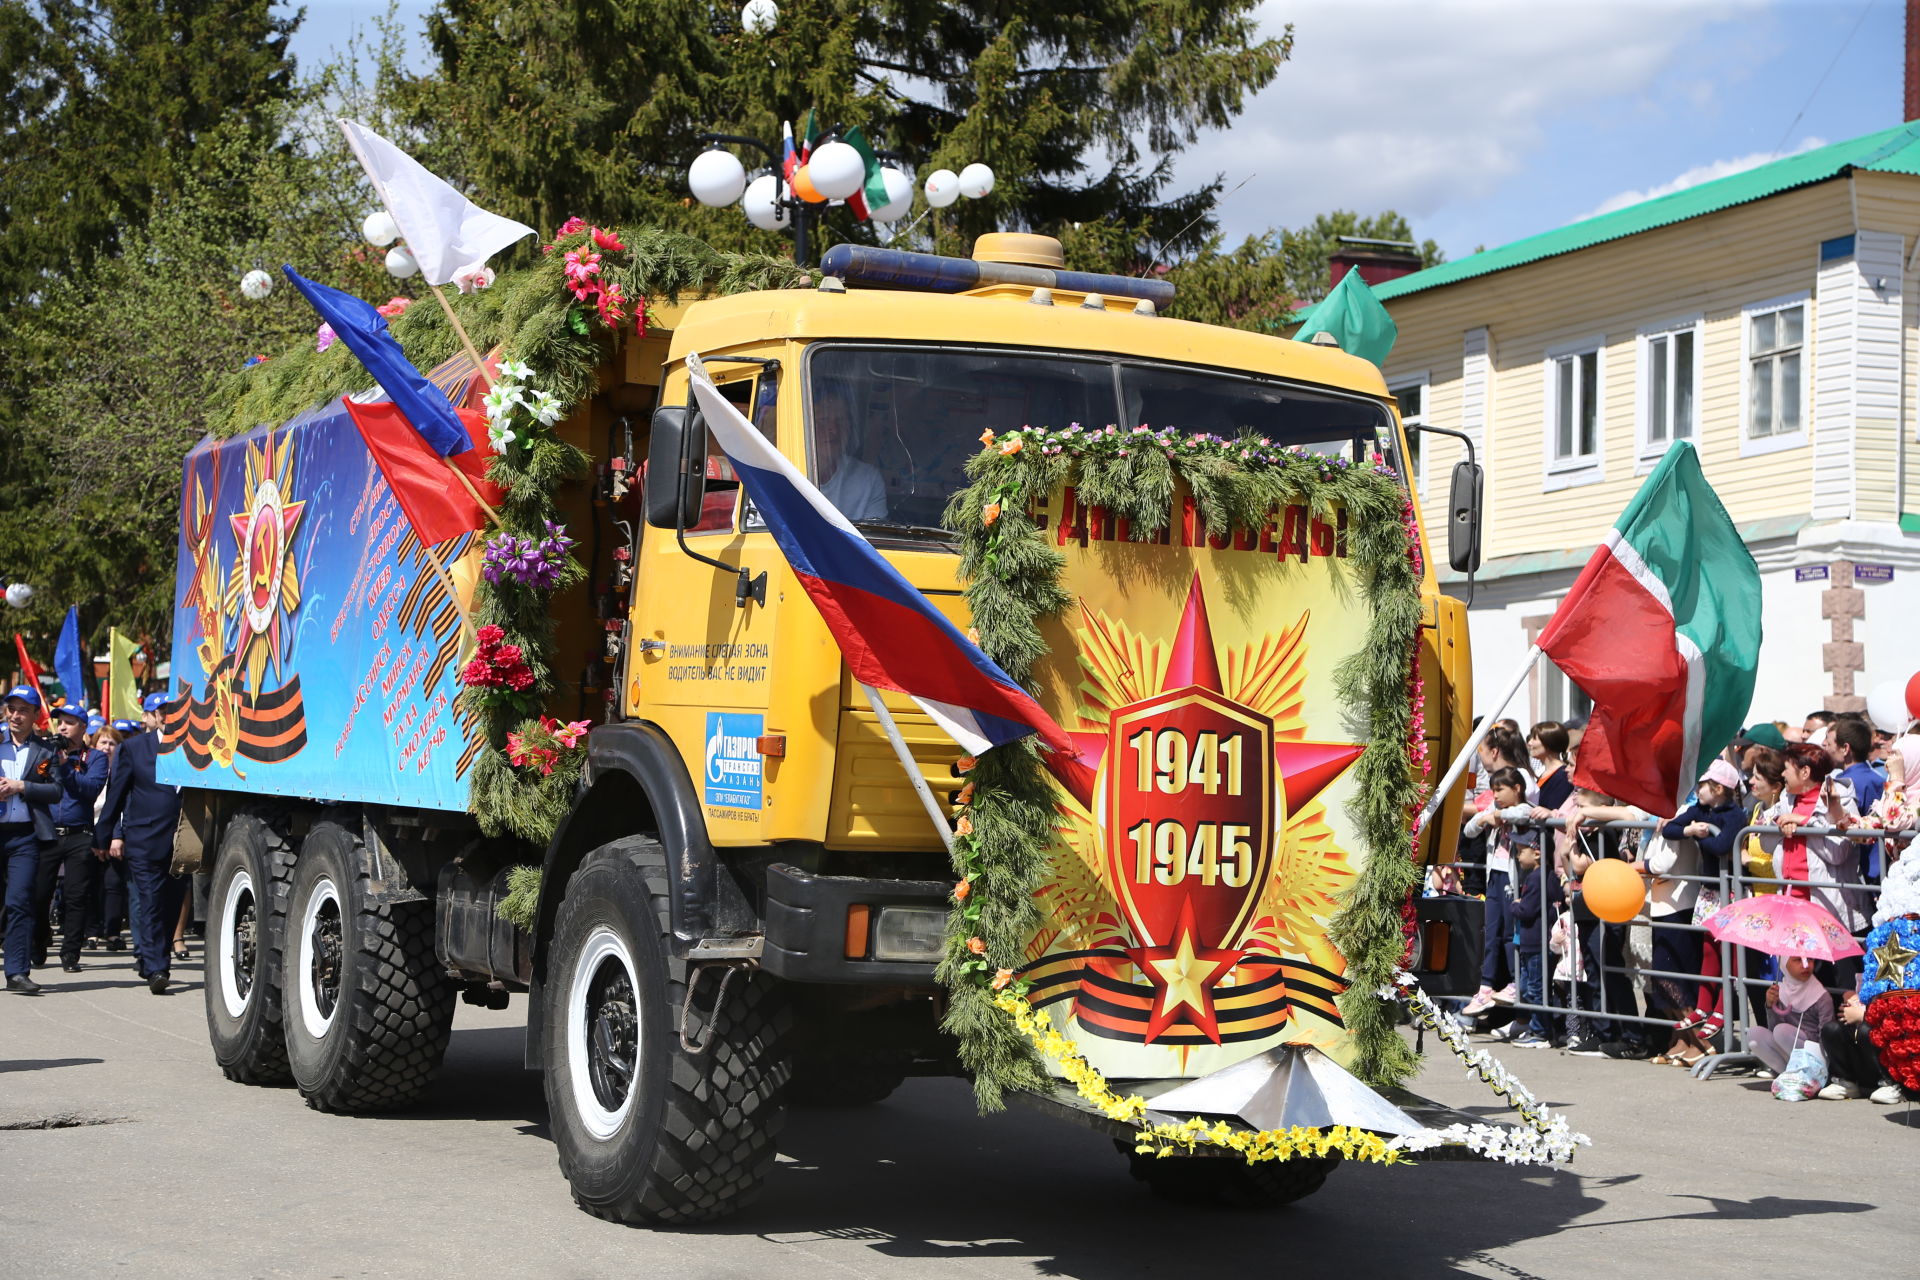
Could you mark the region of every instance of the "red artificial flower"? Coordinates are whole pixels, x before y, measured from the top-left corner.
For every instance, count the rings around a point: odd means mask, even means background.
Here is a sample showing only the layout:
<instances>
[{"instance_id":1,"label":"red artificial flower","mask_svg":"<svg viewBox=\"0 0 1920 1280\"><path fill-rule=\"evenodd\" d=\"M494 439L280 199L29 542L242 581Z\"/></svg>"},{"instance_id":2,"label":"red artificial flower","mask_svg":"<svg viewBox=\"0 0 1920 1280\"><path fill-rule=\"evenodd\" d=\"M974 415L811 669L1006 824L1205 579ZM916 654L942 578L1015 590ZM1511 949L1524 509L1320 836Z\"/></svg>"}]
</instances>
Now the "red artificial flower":
<instances>
[{"instance_id":1,"label":"red artificial flower","mask_svg":"<svg viewBox=\"0 0 1920 1280\"><path fill-rule=\"evenodd\" d=\"M503 674L507 687L516 692L523 692L531 688L534 682L534 678L530 669L526 665L522 664L510 669Z\"/></svg>"},{"instance_id":2,"label":"red artificial flower","mask_svg":"<svg viewBox=\"0 0 1920 1280\"><path fill-rule=\"evenodd\" d=\"M613 252L624 251L626 247L615 232L606 231L596 226L591 228L590 234L593 242L600 250Z\"/></svg>"},{"instance_id":3,"label":"red artificial flower","mask_svg":"<svg viewBox=\"0 0 1920 1280\"><path fill-rule=\"evenodd\" d=\"M494 661L500 665L510 667L522 661L524 655L521 647L517 645L502 645L492 656Z\"/></svg>"},{"instance_id":4,"label":"red artificial flower","mask_svg":"<svg viewBox=\"0 0 1920 1280\"><path fill-rule=\"evenodd\" d=\"M386 303L376 307L377 313L385 317L392 318L402 314L412 305L413 299L405 297L394 296Z\"/></svg>"},{"instance_id":5,"label":"red artificial flower","mask_svg":"<svg viewBox=\"0 0 1920 1280\"><path fill-rule=\"evenodd\" d=\"M504 638L504 631L499 625L489 624L479 628L476 637L480 651L484 653L489 653L499 645Z\"/></svg>"}]
</instances>

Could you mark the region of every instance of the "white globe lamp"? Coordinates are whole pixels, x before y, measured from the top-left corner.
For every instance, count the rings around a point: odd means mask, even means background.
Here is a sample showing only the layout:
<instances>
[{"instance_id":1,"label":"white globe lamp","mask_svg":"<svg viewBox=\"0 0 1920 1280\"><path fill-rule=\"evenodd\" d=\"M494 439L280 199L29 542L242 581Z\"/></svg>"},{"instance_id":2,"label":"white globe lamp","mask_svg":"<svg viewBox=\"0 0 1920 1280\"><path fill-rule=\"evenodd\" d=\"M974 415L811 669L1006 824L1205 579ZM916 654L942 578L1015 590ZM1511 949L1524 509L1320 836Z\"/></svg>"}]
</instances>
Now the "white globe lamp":
<instances>
[{"instance_id":1,"label":"white globe lamp","mask_svg":"<svg viewBox=\"0 0 1920 1280\"><path fill-rule=\"evenodd\" d=\"M708 207L724 207L740 199L747 186L745 170L739 158L726 149L714 148L701 153L688 168L688 184L695 198Z\"/></svg>"},{"instance_id":2,"label":"white globe lamp","mask_svg":"<svg viewBox=\"0 0 1920 1280\"><path fill-rule=\"evenodd\" d=\"M18 609L26 607L34 595L34 590L30 585L23 583L12 583L5 588L5 600L10 607Z\"/></svg>"},{"instance_id":3,"label":"white globe lamp","mask_svg":"<svg viewBox=\"0 0 1920 1280\"><path fill-rule=\"evenodd\" d=\"M815 187L830 200L846 200L861 190L865 179L865 160L851 144L836 140L821 145L811 153L807 164Z\"/></svg>"},{"instance_id":4,"label":"white globe lamp","mask_svg":"<svg viewBox=\"0 0 1920 1280\"><path fill-rule=\"evenodd\" d=\"M403 245L398 245L388 251L385 257L384 264L389 275L397 279L404 279L417 274L420 270L419 264L412 253Z\"/></svg>"},{"instance_id":5,"label":"white globe lamp","mask_svg":"<svg viewBox=\"0 0 1920 1280\"><path fill-rule=\"evenodd\" d=\"M900 170L892 167L882 167L881 176L886 188L887 199L884 204L870 211L870 220L880 223L889 223L899 220L910 212L913 200L914 188L911 179Z\"/></svg>"},{"instance_id":6,"label":"white globe lamp","mask_svg":"<svg viewBox=\"0 0 1920 1280\"><path fill-rule=\"evenodd\" d=\"M376 210L366 216L362 224L362 232L365 239L374 246L385 247L400 237L400 229L391 214L384 210Z\"/></svg>"},{"instance_id":7,"label":"white globe lamp","mask_svg":"<svg viewBox=\"0 0 1920 1280\"><path fill-rule=\"evenodd\" d=\"M244 297L250 300L263 300L271 294L273 286L273 279L265 270L255 269L245 273L240 282L240 289Z\"/></svg>"},{"instance_id":8,"label":"white globe lamp","mask_svg":"<svg viewBox=\"0 0 1920 1280\"><path fill-rule=\"evenodd\" d=\"M772 30L776 26L779 16L779 9L774 0L750 0L742 7L740 20L742 28L751 34L760 35Z\"/></svg>"},{"instance_id":9,"label":"white globe lamp","mask_svg":"<svg viewBox=\"0 0 1920 1280\"><path fill-rule=\"evenodd\" d=\"M741 201L743 212L752 225L765 231L779 231L786 227L787 211L779 205L780 180L773 174L765 174L754 179L746 188Z\"/></svg>"},{"instance_id":10,"label":"white globe lamp","mask_svg":"<svg viewBox=\"0 0 1920 1280\"><path fill-rule=\"evenodd\" d=\"M966 166L958 176L958 184L960 195L970 199L980 199L989 194L993 189L995 181L994 171L985 163L974 163Z\"/></svg>"},{"instance_id":11,"label":"white globe lamp","mask_svg":"<svg viewBox=\"0 0 1920 1280\"><path fill-rule=\"evenodd\" d=\"M940 169L931 174L927 179L924 187L929 204L936 209L948 207L960 199L960 182L958 177L952 170Z\"/></svg>"}]
</instances>

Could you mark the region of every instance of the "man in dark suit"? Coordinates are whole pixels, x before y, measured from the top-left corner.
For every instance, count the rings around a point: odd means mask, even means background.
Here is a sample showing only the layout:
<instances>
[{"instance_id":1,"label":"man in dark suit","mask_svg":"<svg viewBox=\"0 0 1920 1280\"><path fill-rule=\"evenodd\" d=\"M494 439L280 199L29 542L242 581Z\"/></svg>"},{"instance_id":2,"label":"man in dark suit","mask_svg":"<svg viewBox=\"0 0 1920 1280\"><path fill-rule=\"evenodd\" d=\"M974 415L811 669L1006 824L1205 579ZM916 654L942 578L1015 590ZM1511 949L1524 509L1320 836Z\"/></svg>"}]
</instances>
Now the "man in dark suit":
<instances>
[{"instance_id":1,"label":"man in dark suit","mask_svg":"<svg viewBox=\"0 0 1920 1280\"><path fill-rule=\"evenodd\" d=\"M166 701L166 694L154 693L143 702L148 728L119 747L107 787L105 802L96 825L96 839L111 833L111 856L123 858L130 879L138 886L142 925L136 932L136 969L154 994L164 994L169 984L171 940L188 885L187 878L171 874L174 837L182 805L178 787L157 783L155 772L159 741L159 709Z\"/></svg>"},{"instance_id":2,"label":"man in dark suit","mask_svg":"<svg viewBox=\"0 0 1920 1280\"><path fill-rule=\"evenodd\" d=\"M63 795L51 813L55 839L42 845L35 905L36 915L35 966L45 966L51 939L50 910L57 882L64 867L62 966L67 973L81 972L80 956L85 934L85 918L101 862L93 856L94 803L108 779L110 760L107 753L88 748L89 715L84 707L72 700L55 710L59 762L56 771Z\"/></svg>"},{"instance_id":3,"label":"man in dark suit","mask_svg":"<svg viewBox=\"0 0 1920 1280\"><path fill-rule=\"evenodd\" d=\"M35 929L35 891L41 844L55 837L50 807L60 800L56 749L33 733L41 705L39 691L28 684L9 689L0 712L4 725L0 727L0 856L5 865L4 931L6 990L15 994L38 995L42 989L30 976Z\"/></svg>"}]
</instances>

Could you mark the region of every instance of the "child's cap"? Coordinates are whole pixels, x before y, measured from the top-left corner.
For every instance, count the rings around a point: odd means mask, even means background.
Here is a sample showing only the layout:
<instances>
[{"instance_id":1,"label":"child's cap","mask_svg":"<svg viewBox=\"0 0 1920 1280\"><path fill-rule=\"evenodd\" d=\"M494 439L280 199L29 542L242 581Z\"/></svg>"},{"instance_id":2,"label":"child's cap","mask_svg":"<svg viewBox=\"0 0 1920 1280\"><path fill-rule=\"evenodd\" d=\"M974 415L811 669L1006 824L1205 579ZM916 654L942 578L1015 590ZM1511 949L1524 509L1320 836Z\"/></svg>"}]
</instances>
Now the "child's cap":
<instances>
[{"instance_id":1,"label":"child's cap","mask_svg":"<svg viewBox=\"0 0 1920 1280\"><path fill-rule=\"evenodd\" d=\"M1730 792L1739 792L1743 782L1742 776L1732 763L1717 757L1700 777L1699 782L1712 781L1724 787Z\"/></svg>"}]
</instances>

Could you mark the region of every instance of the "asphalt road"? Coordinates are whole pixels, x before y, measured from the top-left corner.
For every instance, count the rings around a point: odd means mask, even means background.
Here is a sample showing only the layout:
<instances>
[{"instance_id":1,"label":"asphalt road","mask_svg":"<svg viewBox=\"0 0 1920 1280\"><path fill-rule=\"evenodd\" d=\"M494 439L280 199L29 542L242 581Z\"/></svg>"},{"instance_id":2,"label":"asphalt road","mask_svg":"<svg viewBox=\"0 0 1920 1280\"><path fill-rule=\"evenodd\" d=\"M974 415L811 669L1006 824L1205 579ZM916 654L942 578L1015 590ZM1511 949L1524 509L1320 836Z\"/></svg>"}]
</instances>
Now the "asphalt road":
<instances>
[{"instance_id":1,"label":"asphalt road","mask_svg":"<svg viewBox=\"0 0 1920 1280\"><path fill-rule=\"evenodd\" d=\"M1905 1111L1864 1102L1778 1104L1747 1078L1695 1082L1678 1069L1508 1049L1508 1065L1595 1141L1570 1171L1436 1163L1409 1168L1342 1167L1314 1197L1280 1211L1251 1214L1169 1207L1132 1181L1109 1140L1020 1110L978 1119L963 1083L917 1080L876 1108L793 1113L779 1164L759 1204L727 1223L678 1232L619 1228L577 1211L555 1166L539 1078L519 1068L522 1006L495 1014L461 1006L444 1077L422 1107L401 1117L349 1118L312 1112L291 1089L246 1088L223 1080L205 1045L198 959L175 967L179 994L152 997L119 956L77 975L47 973L44 998L0 998L0 1276L358 1276L991 1277L1395 1276L1584 1277L1616 1270L1679 1278L1910 1273L1920 1236L1919 1138ZM1417 1090L1467 1110L1494 1101L1449 1059L1431 1059Z\"/></svg>"}]
</instances>

